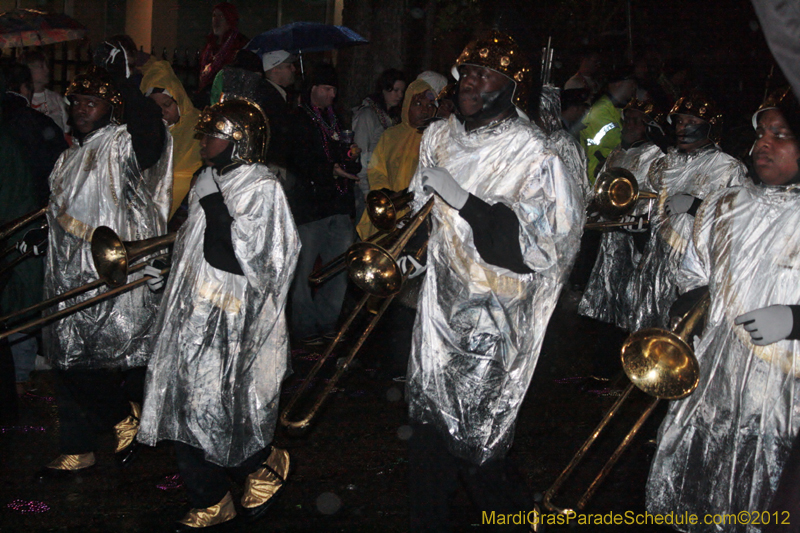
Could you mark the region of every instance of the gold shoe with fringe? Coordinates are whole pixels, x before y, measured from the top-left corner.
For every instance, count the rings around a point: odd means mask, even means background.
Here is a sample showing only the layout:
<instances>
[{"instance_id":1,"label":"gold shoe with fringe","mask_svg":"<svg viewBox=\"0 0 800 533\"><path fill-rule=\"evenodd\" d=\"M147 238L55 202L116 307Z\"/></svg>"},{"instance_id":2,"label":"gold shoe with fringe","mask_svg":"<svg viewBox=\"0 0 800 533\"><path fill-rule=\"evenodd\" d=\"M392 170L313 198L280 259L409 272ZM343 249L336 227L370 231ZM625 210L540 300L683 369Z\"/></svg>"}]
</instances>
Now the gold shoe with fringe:
<instances>
[{"instance_id":1,"label":"gold shoe with fringe","mask_svg":"<svg viewBox=\"0 0 800 533\"><path fill-rule=\"evenodd\" d=\"M139 430L141 411L141 407L138 403L130 402L131 408L131 414L113 427L116 438L116 443L115 456L118 466L122 467L126 467L133 462L139 451L141 446L135 439Z\"/></svg>"},{"instance_id":2,"label":"gold shoe with fringe","mask_svg":"<svg viewBox=\"0 0 800 533\"><path fill-rule=\"evenodd\" d=\"M244 491L241 501L243 516L249 521L257 520L263 515L283 488L289 475L291 463L289 453L285 450L273 447L269 456L260 469L250 474L247 478Z\"/></svg>"},{"instance_id":3,"label":"gold shoe with fringe","mask_svg":"<svg viewBox=\"0 0 800 533\"><path fill-rule=\"evenodd\" d=\"M191 509L182 519L178 521L178 527L177 531L189 531L216 526L227 522L234 519L237 515L234 503L230 492L228 491L221 501L211 507L200 509Z\"/></svg>"},{"instance_id":4,"label":"gold shoe with fringe","mask_svg":"<svg viewBox=\"0 0 800 533\"><path fill-rule=\"evenodd\" d=\"M93 452L82 454L77 454L71 455L67 454L63 454L59 456L37 472L35 476L38 481L43 481L47 479L63 479L76 476L88 470L94 466L96 461L95 456Z\"/></svg>"}]
</instances>

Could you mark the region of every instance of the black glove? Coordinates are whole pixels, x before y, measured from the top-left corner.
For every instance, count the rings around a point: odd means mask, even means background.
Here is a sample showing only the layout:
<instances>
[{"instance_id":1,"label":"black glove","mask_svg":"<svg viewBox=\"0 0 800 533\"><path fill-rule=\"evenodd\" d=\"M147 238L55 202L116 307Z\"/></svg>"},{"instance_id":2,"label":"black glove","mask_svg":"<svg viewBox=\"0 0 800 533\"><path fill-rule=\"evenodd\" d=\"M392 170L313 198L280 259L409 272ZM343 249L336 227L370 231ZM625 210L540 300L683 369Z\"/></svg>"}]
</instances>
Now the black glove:
<instances>
[{"instance_id":1,"label":"black glove","mask_svg":"<svg viewBox=\"0 0 800 533\"><path fill-rule=\"evenodd\" d=\"M48 226L43 226L29 230L17 244L16 246L18 251L23 254L30 250L32 251L34 256L39 256L44 254L47 248L48 230Z\"/></svg>"},{"instance_id":2,"label":"black glove","mask_svg":"<svg viewBox=\"0 0 800 533\"><path fill-rule=\"evenodd\" d=\"M131 74L128 64L128 60L127 53L123 47L107 42L102 42L95 50L93 58L94 64L108 71L113 78L129 78Z\"/></svg>"}]
</instances>

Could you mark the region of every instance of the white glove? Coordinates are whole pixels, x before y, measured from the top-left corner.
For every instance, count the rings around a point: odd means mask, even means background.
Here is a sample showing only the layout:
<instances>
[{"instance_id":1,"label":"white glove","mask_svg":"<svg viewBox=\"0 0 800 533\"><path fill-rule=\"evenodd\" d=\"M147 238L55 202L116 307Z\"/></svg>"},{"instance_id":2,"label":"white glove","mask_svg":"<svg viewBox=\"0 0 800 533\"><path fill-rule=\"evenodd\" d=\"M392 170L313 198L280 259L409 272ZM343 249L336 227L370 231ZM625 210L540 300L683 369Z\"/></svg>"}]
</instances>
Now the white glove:
<instances>
[{"instance_id":1,"label":"white glove","mask_svg":"<svg viewBox=\"0 0 800 533\"><path fill-rule=\"evenodd\" d=\"M17 250L22 254L26 253L30 249L32 252L34 257L42 256L47 251L48 237L48 230L47 226L30 229L16 245Z\"/></svg>"},{"instance_id":2,"label":"white glove","mask_svg":"<svg viewBox=\"0 0 800 533\"><path fill-rule=\"evenodd\" d=\"M772 305L737 316L734 322L737 325L741 325L750 333L753 344L763 346L783 340L791 334L793 327L793 315L790 307L785 305Z\"/></svg>"},{"instance_id":3,"label":"white glove","mask_svg":"<svg viewBox=\"0 0 800 533\"><path fill-rule=\"evenodd\" d=\"M152 264L148 264L143 270L143 274L146 276L151 276L151 278L147 280L148 287L152 292L156 292L163 288L165 282L165 278L161 274L161 269L156 267Z\"/></svg>"},{"instance_id":4,"label":"white glove","mask_svg":"<svg viewBox=\"0 0 800 533\"><path fill-rule=\"evenodd\" d=\"M679 193L668 198L665 203L665 211L668 216L684 213L689 211L695 199L695 197L689 194Z\"/></svg>"},{"instance_id":5,"label":"white glove","mask_svg":"<svg viewBox=\"0 0 800 533\"><path fill-rule=\"evenodd\" d=\"M422 184L425 192L434 192L440 196L444 201L457 210L463 208L469 197L469 193L462 188L445 168L439 167L426 168L422 172Z\"/></svg>"},{"instance_id":6,"label":"white glove","mask_svg":"<svg viewBox=\"0 0 800 533\"><path fill-rule=\"evenodd\" d=\"M414 268L413 272L409 275L407 279L412 279L424 273L427 268L427 265L423 265L416 260L416 258L410 255L403 255L398 259L397 263L400 268L402 273L405 274L410 268Z\"/></svg>"},{"instance_id":7,"label":"white glove","mask_svg":"<svg viewBox=\"0 0 800 533\"><path fill-rule=\"evenodd\" d=\"M625 230L632 233L640 233L648 231L647 222L647 216L627 215L621 219L622 224L623 223L631 224L623 227Z\"/></svg>"},{"instance_id":8,"label":"white glove","mask_svg":"<svg viewBox=\"0 0 800 533\"><path fill-rule=\"evenodd\" d=\"M215 168L209 166L202 170L197 179L194 186L197 193L200 198L219 192L220 192L216 179L219 175Z\"/></svg>"}]
</instances>

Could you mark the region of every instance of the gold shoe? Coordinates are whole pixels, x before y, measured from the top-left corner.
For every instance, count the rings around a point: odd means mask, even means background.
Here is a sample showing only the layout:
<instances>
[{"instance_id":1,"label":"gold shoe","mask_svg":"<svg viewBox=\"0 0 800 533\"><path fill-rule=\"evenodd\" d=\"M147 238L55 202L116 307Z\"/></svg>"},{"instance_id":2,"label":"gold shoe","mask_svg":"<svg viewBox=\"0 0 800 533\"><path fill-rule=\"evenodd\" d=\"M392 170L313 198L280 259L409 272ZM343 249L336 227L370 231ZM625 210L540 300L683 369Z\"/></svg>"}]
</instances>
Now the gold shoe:
<instances>
[{"instance_id":1,"label":"gold shoe","mask_svg":"<svg viewBox=\"0 0 800 533\"><path fill-rule=\"evenodd\" d=\"M290 454L285 450L273 447L270 455L260 469L250 474L247 478L243 495L241 500L243 516L251 521L258 519L264 514L276 496L284 487L290 471Z\"/></svg>"},{"instance_id":2,"label":"gold shoe","mask_svg":"<svg viewBox=\"0 0 800 533\"><path fill-rule=\"evenodd\" d=\"M114 430L117 442L115 452L118 453L128 448L133 442L139 430L139 421L141 414L141 408L139 404L134 402L130 402L132 415L130 415L114 426Z\"/></svg>"},{"instance_id":3,"label":"gold shoe","mask_svg":"<svg viewBox=\"0 0 800 533\"><path fill-rule=\"evenodd\" d=\"M182 519L178 521L178 524L184 526L183 531L187 528L205 528L218 525L233 520L236 516L236 509L230 492L228 491L221 501L211 507L200 509L191 509Z\"/></svg>"},{"instance_id":4,"label":"gold shoe","mask_svg":"<svg viewBox=\"0 0 800 533\"><path fill-rule=\"evenodd\" d=\"M62 454L46 466L46 468L57 470L68 470L72 471L79 470L93 466L96 462L95 457L93 452L83 454L71 455Z\"/></svg>"},{"instance_id":5,"label":"gold shoe","mask_svg":"<svg viewBox=\"0 0 800 533\"><path fill-rule=\"evenodd\" d=\"M42 482L49 479L64 479L73 477L83 473L92 468L95 464L95 457L93 452L83 454L71 455L62 454L35 474L35 480Z\"/></svg>"}]
</instances>

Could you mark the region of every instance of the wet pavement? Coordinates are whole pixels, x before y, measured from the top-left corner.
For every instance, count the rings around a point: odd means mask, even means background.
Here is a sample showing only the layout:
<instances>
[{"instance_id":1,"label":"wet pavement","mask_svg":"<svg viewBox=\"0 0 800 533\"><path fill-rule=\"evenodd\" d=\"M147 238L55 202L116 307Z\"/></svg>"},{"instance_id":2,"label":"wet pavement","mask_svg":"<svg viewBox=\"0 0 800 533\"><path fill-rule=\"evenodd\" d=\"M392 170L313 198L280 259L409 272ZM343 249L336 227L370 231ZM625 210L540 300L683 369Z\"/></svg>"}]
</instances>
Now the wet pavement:
<instances>
[{"instance_id":1,"label":"wet pavement","mask_svg":"<svg viewBox=\"0 0 800 533\"><path fill-rule=\"evenodd\" d=\"M311 430L300 438L279 430L275 444L289 450L296 467L288 485L263 520L255 524L234 524L225 531L318 532L407 532L407 441L409 434L402 385L382 377L380 357L384 347L376 338L341 381ZM122 471L114 464L112 436L102 439L96 467L80 479L39 484L32 479L35 471L58 454L58 423L51 372L34 373L34 390L20 400L20 422L0 427L0 532L168 532L170 524L188 509L169 443L144 449L134 464ZM518 421L514 446L510 453L534 494L544 492L593 430L628 382L619 371L617 355L622 336L610 326L576 316L578 293L565 291L550 323L540 359ZM644 487L655 446L653 440L666 406L663 401L585 510L595 513L644 513ZM649 399L637 391L608 432L557 501L564 506L575 505L580 487L586 486ZM481 518L464 493L458 493L453 504L455 531L478 531ZM285 403L319 355L313 349L293 351L294 375L286 382L282 399ZM672 529L653 526L574 526L550 526L546 531L629 531L668 532ZM599 372L618 377L605 383L588 377Z\"/></svg>"}]
</instances>

